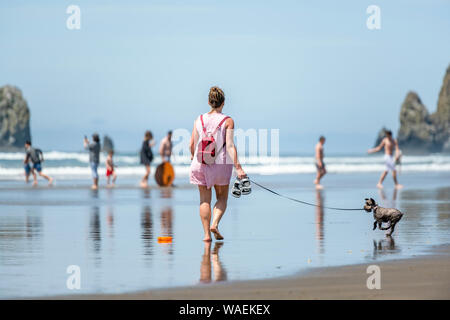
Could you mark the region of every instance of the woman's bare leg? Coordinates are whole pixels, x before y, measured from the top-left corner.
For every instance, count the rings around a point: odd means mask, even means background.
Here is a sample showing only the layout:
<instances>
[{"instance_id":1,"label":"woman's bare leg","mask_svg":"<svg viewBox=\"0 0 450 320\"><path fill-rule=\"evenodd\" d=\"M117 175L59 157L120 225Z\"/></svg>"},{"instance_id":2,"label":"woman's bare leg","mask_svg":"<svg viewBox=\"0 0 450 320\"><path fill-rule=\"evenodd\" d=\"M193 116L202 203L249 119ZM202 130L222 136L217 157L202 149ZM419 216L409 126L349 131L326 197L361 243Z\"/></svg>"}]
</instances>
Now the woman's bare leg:
<instances>
[{"instance_id":1,"label":"woman's bare leg","mask_svg":"<svg viewBox=\"0 0 450 320\"><path fill-rule=\"evenodd\" d=\"M198 187L200 195L200 216L204 231L205 235L203 240L206 241L211 241L210 229L211 213L211 189L209 189L205 186L201 186L199 185Z\"/></svg>"},{"instance_id":2,"label":"woman's bare leg","mask_svg":"<svg viewBox=\"0 0 450 320\"><path fill-rule=\"evenodd\" d=\"M219 233L218 226L221 219L226 210L227 204L229 185L226 185L222 186L214 186L217 200L214 206L213 212L214 214L213 221L210 229L214 234L216 240L223 240L223 236Z\"/></svg>"},{"instance_id":3,"label":"woman's bare leg","mask_svg":"<svg viewBox=\"0 0 450 320\"><path fill-rule=\"evenodd\" d=\"M147 187L148 185L148 178L151 172L151 168L150 165L145 165L146 171L146 173L142 179L141 183L141 187Z\"/></svg>"}]
</instances>

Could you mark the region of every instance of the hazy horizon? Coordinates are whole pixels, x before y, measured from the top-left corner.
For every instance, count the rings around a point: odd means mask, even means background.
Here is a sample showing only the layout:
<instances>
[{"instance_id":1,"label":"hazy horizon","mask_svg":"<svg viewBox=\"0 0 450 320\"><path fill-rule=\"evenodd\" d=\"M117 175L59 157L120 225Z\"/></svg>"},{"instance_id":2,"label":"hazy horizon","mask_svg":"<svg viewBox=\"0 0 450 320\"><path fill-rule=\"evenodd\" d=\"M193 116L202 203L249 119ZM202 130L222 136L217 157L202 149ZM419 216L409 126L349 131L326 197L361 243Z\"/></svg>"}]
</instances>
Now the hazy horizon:
<instances>
[{"instance_id":1,"label":"hazy horizon","mask_svg":"<svg viewBox=\"0 0 450 320\"><path fill-rule=\"evenodd\" d=\"M119 3L80 0L75 2L45 0L37 4L31 1L18 1L0 4L0 21L3 49L0 53L0 86L10 84L20 88L30 108L33 143L45 150L82 151L82 137L95 132L111 135L118 151L138 151L145 130L150 129L158 142L169 129L185 128L191 132L194 119L201 113L208 111L207 94L210 86L217 85L224 89L226 96L224 112L234 117L237 127L244 129L280 129L280 154L310 154L319 135L327 136L326 153L361 154L372 146L381 127L386 126L398 132L400 107L408 91L416 91L431 114L435 110L445 71L449 64L450 41L448 41L450 2L439 0L425 2L417 1L349 1L342 4L324 0L320 5L294 1L240 2L192 1L188 3L173 1L131 1ZM81 10L81 30L70 30L66 28L67 6L77 4ZM366 8L373 3L381 8L381 30L368 30Z\"/></svg>"}]
</instances>

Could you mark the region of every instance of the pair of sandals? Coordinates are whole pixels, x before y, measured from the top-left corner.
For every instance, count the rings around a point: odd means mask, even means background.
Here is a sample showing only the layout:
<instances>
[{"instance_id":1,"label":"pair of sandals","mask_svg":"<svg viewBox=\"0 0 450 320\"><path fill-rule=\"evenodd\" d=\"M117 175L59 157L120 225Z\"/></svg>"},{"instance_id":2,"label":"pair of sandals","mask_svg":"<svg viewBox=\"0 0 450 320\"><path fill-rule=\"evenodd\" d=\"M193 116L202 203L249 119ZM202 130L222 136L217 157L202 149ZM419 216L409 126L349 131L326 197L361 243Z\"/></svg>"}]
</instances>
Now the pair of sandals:
<instances>
[{"instance_id":1,"label":"pair of sandals","mask_svg":"<svg viewBox=\"0 0 450 320\"><path fill-rule=\"evenodd\" d=\"M244 177L243 179L236 178L232 188L231 193L234 197L238 198L242 195L247 195L251 193L251 185L250 181L248 177Z\"/></svg>"}]
</instances>

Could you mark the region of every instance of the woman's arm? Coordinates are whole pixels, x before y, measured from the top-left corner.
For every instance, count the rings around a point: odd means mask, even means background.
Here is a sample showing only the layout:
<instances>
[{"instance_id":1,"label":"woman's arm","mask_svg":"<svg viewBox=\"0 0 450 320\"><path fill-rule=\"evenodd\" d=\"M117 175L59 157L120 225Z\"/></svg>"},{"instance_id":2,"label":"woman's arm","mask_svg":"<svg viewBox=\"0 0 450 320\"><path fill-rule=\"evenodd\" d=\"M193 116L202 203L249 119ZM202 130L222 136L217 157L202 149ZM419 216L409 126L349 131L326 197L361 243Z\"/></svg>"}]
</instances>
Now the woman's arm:
<instances>
[{"instance_id":1,"label":"woman's arm","mask_svg":"<svg viewBox=\"0 0 450 320\"><path fill-rule=\"evenodd\" d=\"M191 135L190 144L191 160L193 159L195 152L195 147L198 141L198 133L196 129L196 121L194 121L193 129Z\"/></svg>"},{"instance_id":2,"label":"woman's arm","mask_svg":"<svg viewBox=\"0 0 450 320\"><path fill-rule=\"evenodd\" d=\"M233 161L234 167L235 167L238 178L240 179L245 178L246 174L242 168L238 158L236 147L234 143L234 121L230 118L226 120L225 129L226 127L226 149L228 154Z\"/></svg>"}]
</instances>

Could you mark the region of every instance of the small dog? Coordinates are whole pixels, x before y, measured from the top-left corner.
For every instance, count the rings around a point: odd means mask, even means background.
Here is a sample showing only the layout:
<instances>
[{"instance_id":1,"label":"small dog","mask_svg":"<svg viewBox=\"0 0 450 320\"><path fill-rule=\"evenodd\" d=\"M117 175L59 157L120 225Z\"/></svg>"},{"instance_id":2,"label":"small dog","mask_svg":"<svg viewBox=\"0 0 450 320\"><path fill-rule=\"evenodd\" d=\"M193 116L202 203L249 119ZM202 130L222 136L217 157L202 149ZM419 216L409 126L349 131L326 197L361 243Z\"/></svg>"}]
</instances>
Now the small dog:
<instances>
[{"instance_id":1,"label":"small dog","mask_svg":"<svg viewBox=\"0 0 450 320\"><path fill-rule=\"evenodd\" d=\"M375 220L373 230L375 230L378 223L378 228L381 230L386 230L390 229L390 231L385 235L390 236L394 232L395 226L401 219L403 215L403 213L396 209L392 208L383 208L378 206L374 199L370 198L371 199L365 199L366 202L364 206L364 211L371 212L373 209L373 215ZM382 227L382 222L387 222L390 224L386 227Z\"/></svg>"}]
</instances>

